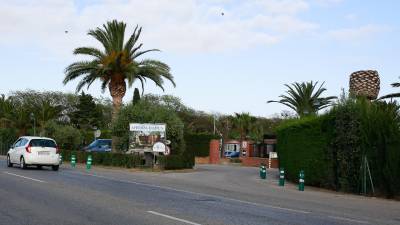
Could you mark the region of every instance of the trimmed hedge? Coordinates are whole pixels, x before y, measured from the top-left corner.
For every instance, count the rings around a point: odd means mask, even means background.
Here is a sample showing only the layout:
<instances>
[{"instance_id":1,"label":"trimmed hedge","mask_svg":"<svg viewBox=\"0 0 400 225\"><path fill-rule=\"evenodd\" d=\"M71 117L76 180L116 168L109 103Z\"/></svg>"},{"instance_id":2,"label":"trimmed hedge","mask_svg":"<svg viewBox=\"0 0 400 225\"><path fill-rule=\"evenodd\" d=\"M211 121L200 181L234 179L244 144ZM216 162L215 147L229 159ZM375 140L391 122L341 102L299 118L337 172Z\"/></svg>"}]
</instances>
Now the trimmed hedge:
<instances>
[{"instance_id":1,"label":"trimmed hedge","mask_svg":"<svg viewBox=\"0 0 400 225\"><path fill-rule=\"evenodd\" d=\"M332 127L333 119L328 116L322 116L293 121L287 123L277 129L277 148L279 159L279 163L280 167L285 169L285 174L288 179L294 181L298 181L299 171L304 169L306 184L316 186L328 188L334 188L333 181L334 177L333 173L332 150L331 152L330 144L333 134Z\"/></svg>"},{"instance_id":2,"label":"trimmed hedge","mask_svg":"<svg viewBox=\"0 0 400 225\"><path fill-rule=\"evenodd\" d=\"M198 157L205 157L209 156L210 141L213 139L218 139L220 138L216 135L204 133L197 133L199 134L192 133L188 133L184 135L187 150L192 151L193 151L195 156Z\"/></svg>"},{"instance_id":3,"label":"trimmed hedge","mask_svg":"<svg viewBox=\"0 0 400 225\"><path fill-rule=\"evenodd\" d=\"M92 165L99 165L119 167L130 168L143 167L142 161L142 157L136 155L119 153L105 153L91 152L91 153L83 151L73 151L63 150L61 153L64 161L69 162L72 154L75 154L77 163L86 163L87 157L92 154Z\"/></svg>"},{"instance_id":4,"label":"trimmed hedge","mask_svg":"<svg viewBox=\"0 0 400 225\"><path fill-rule=\"evenodd\" d=\"M324 187L347 192L358 193L362 191L362 181L363 177L361 168L364 156L367 158L374 185L375 194L389 197L400 196L400 106L395 103L377 102L371 102L364 99L350 99L343 100L328 113L320 116L299 119L286 122L277 129L277 149L279 156L280 166L284 168L288 179L297 182L299 170L304 170L306 184L315 186ZM367 179L367 191L371 194L372 187Z\"/></svg>"},{"instance_id":5,"label":"trimmed hedge","mask_svg":"<svg viewBox=\"0 0 400 225\"><path fill-rule=\"evenodd\" d=\"M144 157L133 154L115 153L104 153L79 151L75 151L63 150L61 153L64 161L69 162L72 154L75 154L77 163L86 163L87 158L90 154L92 157L92 165L114 166L115 167L131 168L144 167ZM160 165L163 169L170 170L193 168L194 164L194 155L189 153L185 151L185 153L179 155L159 156L158 159Z\"/></svg>"}]
</instances>

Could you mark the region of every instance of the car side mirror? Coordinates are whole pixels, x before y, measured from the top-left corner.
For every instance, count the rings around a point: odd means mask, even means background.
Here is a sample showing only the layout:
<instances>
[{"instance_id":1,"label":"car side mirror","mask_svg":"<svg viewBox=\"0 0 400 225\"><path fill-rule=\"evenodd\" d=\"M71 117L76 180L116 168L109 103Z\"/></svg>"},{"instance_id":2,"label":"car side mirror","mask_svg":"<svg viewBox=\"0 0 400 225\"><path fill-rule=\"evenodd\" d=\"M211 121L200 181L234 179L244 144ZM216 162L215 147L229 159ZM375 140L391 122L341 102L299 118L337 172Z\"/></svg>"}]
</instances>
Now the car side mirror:
<instances>
[{"instance_id":1,"label":"car side mirror","mask_svg":"<svg viewBox=\"0 0 400 225\"><path fill-rule=\"evenodd\" d=\"M14 145L10 145L10 149L13 149L14 147Z\"/></svg>"}]
</instances>

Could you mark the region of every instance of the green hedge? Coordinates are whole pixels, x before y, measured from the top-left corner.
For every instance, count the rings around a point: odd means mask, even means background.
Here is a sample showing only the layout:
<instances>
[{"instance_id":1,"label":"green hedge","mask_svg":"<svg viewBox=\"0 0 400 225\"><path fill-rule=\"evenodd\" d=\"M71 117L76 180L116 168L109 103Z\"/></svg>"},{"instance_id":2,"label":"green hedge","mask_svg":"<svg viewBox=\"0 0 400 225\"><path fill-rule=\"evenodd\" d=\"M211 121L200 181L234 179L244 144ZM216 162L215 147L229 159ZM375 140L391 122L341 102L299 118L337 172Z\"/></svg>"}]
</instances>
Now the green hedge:
<instances>
[{"instance_id":1,"label":"green hedge","mask_svg":"<svg viewBox=\"0 0 400 225\"><path fill-rule=\"evenodd\" d=\"M400 112L399 107L396 103L372 102L362 99L343 99L343 100L328 113L320 116L289 121L280 126L277 130L277 149L281 167L285 168L288 179L297 182L299 170L305 170L306 184L359 194L362 190L362 172L361 168L363 157L367 156L376 194L391 197L400 195ZM368 179L367 184L367 191L371 193L372 188Z\"/></svg>"},{"instance_id":2,"label":"green hedge","mask_svg":"<svg viewBox=\"0 0 400 225\"><path fill-rule=\"evenodd\" d=\"M220 138L216 135L204 133L195 134L193 133L186 133L184 136L185 141L187 150L192 151L193 151L195 156L198 157L205 157L209 156L210 141L213 139L218 139Z\"/></svg>"},{"instance_id":3,"label":"green hedge","mask_svg":"<svg viewBox=\"0 0 400 225\"><path fill-rule=\"evenodd\" d=\"M298 175L300 170L304 170L306 177L306 184L316 186L330 188L334 188L333 183L334 176L333 173L333 169L332 154L330 146L330 141L333 135L332 128L333 119L328 116L324 116L320 117L316 117L295 121L291 121L280 127L277 131L277 148L279 159L279 163L280 167L285 169L286 176L289 180L296 181L298 180Z\"/></svg>"},{"instance_id":4,"label":"green hedge","mask_svg":"<svg viewBox=\"0 0 400 225\"><path fill-rule=\"evenodd\" d=\"M116 153L100 153L94 152L90 153L83 151L74 151L64 150L61 152L63 159L63 161L70 162L71 156L72 154L76 155L77 163L86 163L87 158L90 154L92 157L92 165L114 166L115 167L131 168L144 167L144 157L132 154ZM171 170L193 168L194 164L194 155L189 152L190 151L185 151L184 154L164 156L157 157L162 168L167 170Z\"/></svg>"},{"instance_id":5,"label":"green hedge","mask_svg":"<svg viewBox=\"0 0 400 225\"><path fill-rule=\"evenodd\" d=\"M72 154L75 154L78 163L86 163L88 155L92 155L92 165L99 165L119 167L130 168L143 167L142 161L142 157L136 155L119 153L100 153L94 152L90 153L82 151L73 151L63 150L61 154L62 154L63 160L69 162Z\"/></svg>"}]
</instances>

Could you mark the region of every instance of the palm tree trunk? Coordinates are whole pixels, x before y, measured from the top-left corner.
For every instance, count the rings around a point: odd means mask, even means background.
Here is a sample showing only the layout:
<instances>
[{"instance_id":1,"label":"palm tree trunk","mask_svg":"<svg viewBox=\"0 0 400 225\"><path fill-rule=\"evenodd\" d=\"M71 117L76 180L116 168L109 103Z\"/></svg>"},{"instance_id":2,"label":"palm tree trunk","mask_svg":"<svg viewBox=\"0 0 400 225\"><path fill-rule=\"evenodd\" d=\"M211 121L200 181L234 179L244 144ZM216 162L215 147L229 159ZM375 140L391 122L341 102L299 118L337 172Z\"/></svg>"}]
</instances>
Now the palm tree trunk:
<instances>
[{"instance_id":1,"label":"palm tree trunk","mask_svg":"<svg viewBox=\"0 0 400 225\"><path fill-rule=\"evenodd\" d=\"M109 90L113 100L112 122L112 124L114 124L118 118L118 114L122 105L122 100L126 92L126 84L122 76L113 76L117 79L112 79L109 85ZM112 138L112 152L117 152L117 148L119 140L118 136L113 135Z\"/></svg>"}]
</instances>

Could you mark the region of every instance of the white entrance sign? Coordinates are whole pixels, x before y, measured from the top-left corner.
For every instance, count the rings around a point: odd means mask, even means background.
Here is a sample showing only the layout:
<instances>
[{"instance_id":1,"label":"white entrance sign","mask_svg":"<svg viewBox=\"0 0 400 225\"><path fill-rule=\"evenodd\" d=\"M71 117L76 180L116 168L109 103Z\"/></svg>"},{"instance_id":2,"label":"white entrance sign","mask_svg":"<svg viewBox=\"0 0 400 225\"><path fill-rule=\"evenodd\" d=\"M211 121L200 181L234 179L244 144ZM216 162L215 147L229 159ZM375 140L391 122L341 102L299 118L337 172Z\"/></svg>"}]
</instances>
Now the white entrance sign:
<instances>
[{"instance_id":1,"label":"white entrance sign","mask_svg":"<svg viewBox=\"0 0 400 225\"><path fill-rule=\"evenodd\" d=\"M166 125L164 124L147 124L131 123L130 126L130 131L134 131L145 132L165 132L166 130Z\"/></svg>"},{"instance_id":2,"label":"white entrance sign","mask_svg":"<svg viewBox=\"0 0 400 225\"><path fill-rule=\"evenodd\" d=\"M156 147L156 151L165 152L165 146L164 144L166 140L166 124L153 124L143 123L145 124L137 123L130 123L129 126L130 133L129 138L130 138L129 145L129 151L138 152L154 152L153 148ZM163 148L159 145L156 146L154 145L159 142L164 145L164 148L157 150L159 148Z\"/></svg>"}]
</instances>

